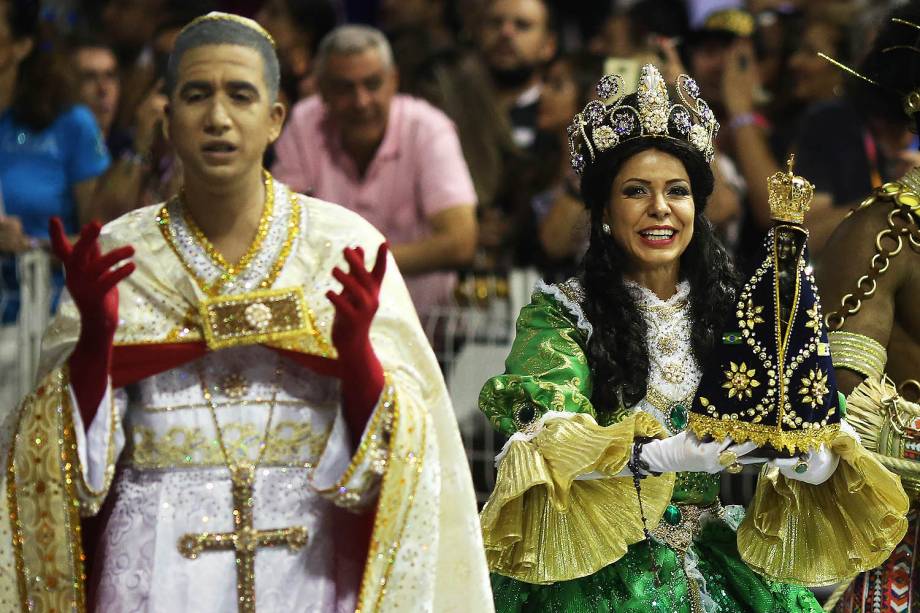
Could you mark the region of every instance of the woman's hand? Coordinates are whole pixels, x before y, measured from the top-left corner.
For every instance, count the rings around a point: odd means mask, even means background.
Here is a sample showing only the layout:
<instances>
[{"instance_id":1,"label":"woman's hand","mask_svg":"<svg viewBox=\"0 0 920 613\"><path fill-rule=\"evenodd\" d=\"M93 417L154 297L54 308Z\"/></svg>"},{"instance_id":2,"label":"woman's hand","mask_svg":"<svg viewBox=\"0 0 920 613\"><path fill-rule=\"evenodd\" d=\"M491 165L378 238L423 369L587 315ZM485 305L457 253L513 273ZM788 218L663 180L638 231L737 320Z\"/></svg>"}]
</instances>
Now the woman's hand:
<instances>
[{"instance_id":1,"label":"woman's hand","mask_svg":"<svg viewBox=\"0 0 920 613\"><path fill-rule=\"evenodd\" d=\"M789 479L795 480L814 485L820 485L830 478L839 464L839 455L830 450L822 444L817 452L810 450L804 458L784 458L771 460L769 464L777 467L782 475ZM796 471L797 466L801 472Z\"/></svg>"},{"instance_id":2,"label":"woman's hand","mask_svg":"<svg viewBox=\"0 0 920 613\"><path fill-rule=\"evenodd\" d=\"M739 40L729 49L725 61L725 68L722 81L722 94L726 110L730 118L738 117L753 112L755 108L755 98L759 85L759 81L753 45L748 41Z\"/></svg>"},{"instance_id":3,"label":"woman's hand","mask_svg":"<svg viewBox=\"0 0 920 613\"><path fill-rule=\"evenodd\" d=\"M729 438L721 441L701 442L691 431L684 431L668 438L651 441L642 447L641 459L648 464L651 472L703 472L712 474L722 471L725 467L720 464L720 454L727 451L732 452L739 458L756 449L757 445L752 442L736 444Z\"/></svg>"}]
</instances>

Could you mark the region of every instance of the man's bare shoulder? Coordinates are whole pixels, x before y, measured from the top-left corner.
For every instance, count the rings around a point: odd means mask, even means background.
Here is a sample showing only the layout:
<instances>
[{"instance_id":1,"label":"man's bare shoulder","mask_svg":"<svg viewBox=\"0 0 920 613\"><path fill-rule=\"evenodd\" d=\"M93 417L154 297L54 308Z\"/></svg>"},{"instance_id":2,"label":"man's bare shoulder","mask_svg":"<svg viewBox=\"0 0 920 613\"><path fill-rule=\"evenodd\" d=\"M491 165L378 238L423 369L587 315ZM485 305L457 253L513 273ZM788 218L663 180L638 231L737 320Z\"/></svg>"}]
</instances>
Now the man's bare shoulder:
<instances>
[{"instance_id":1,"label":"man's bare shoulder","mask_svg":"<svg viewBox=\"0 0 920 613\"><path fill-rule=\"evenodd\" d=\"M861 277L869 273L872 260L877 252L876 243L879 234L889 227L888 217L893 208L889 202L881 201L857 210L841 222L821 252L817 265L817 280L826 311L831 312L843 296L857 291L856 284ZM909 270L907 258L892 257L887 271L877 279L878 291L891 293L895 292ZM883 247L895 247L894 243L886 240L882 243Z\"/></svg>"}]
</instances>

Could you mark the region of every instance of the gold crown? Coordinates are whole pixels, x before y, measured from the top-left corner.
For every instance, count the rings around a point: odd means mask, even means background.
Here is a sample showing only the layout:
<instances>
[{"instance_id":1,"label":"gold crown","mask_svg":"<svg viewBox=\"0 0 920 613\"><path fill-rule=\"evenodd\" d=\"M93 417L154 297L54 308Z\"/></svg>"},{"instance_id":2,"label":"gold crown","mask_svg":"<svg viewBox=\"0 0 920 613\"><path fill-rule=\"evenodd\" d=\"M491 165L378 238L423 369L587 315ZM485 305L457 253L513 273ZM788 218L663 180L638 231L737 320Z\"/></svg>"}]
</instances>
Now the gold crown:
<instances>
[{"instance_id":1,"label":"gold crown","mask_svg":"<svg viewBox=\"0 0 920 613\"><path fill-rule=\"evenodd\" d=\"M196 18L191 21L182 28L182 33L200 23L210 21L227 21L236 23L248 28L256 32L268 40L272 47L276 49L276 44L272 36L257 22L251 19L235 14L217 11L213 11Z\"/></svg>"},{"instance_id":2,"label":"gold crown","mask_svg":"<svg viewBox=\"0 0 920 613\"><path fill-rule=\"evenodd\" d=\"M777 172L768 179L768 187L769 193L768 200L772 219L777 221L802 224L814 194L814 185L802 177L793 174L794 155L790 155L787 172Z\"/></svg>"},{"instance_id":3,"label":"gold crown","mask_svg":"<svg viewBox=\"0 0 920 613\"><path fill-rule=\"evenodd\" d=\"M636 105L621 103L626 94L623 78L619 75L606 75L597 84L598 100L591 100L580 113L576 114L567 130L572 167L580 174L602 152L613 148L624 142L641 137L658 137L684 141L700 152L706 161L710 162L714 155L713 141L720 127L714 114L706 102L699 97L699 87L693 79L683 74L678 77L676 87L681 102L671 103L664 79L653 64L642 65L637 90Z\"/></svg>"}]
</instances>

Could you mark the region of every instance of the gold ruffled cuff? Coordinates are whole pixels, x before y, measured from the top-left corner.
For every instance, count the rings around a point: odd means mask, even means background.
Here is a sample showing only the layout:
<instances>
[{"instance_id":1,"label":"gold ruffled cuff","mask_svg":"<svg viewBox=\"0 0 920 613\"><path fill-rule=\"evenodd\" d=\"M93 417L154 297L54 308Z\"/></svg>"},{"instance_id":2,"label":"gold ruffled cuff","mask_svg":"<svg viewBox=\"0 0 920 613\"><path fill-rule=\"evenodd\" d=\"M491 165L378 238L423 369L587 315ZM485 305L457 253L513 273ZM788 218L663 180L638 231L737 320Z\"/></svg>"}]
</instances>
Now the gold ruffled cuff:
<instances>
[{"instance_id":1,"label":"gold ruffled cuff","mask_svg":"<svg viewBox=\"0 0 920 613\"><path fill-rule=\"evenodd\" d=\"M886 470L876 458L849 435L841 434L832 442L831 449L840 456L840 463L831 478L823 484L813 485L785 478L776 468L767 468L761 475L754 498L737 533L738 548L742 558L751 568L772 580L808 586L828 585L847 579L860 572L876 567L885 560L906 532L909 501L896 475Z\"/></svg>"},{"instance_id":2,"label":"gold ruffled cuff","mask_svg":"<svg viewBox=\"0 0 920 613\"><path fill-rule=\"evenodd\" d=\"M667 435L659 423L645 413L637 413L612 426L600 427L589 414L576 414L569 418L551 417L545 420L542 430L530 440L512 441L499 467L496 486L481 515L481 520L487 559L493 572L530 583L545 584L587 576L616 561L625 554L628 546L645 538L632 477L613 477L627 464L635 437L649 436L661 438ZM649 529L656 527L670 499L674 482L674 473L642 480L642 502ZM591 480L575 480L579 476L595 471L611 477Z\"/></svg>"},{"instance_id":3,"label":"gold ruffled cuff","mask_svg":"<svg viewBox=\"0 0 920 613\"><path fill-rule=\"evenodd\" d=\"M861 443L888 469L900 476L902 486L914 501L920 500L920 460L914 458L908 445L914 441L905 435L920 415L920 404L901 398L893 384L888 378L866 378L847 397L847 421L859 435Z\"/></svg>"}]
</instances>

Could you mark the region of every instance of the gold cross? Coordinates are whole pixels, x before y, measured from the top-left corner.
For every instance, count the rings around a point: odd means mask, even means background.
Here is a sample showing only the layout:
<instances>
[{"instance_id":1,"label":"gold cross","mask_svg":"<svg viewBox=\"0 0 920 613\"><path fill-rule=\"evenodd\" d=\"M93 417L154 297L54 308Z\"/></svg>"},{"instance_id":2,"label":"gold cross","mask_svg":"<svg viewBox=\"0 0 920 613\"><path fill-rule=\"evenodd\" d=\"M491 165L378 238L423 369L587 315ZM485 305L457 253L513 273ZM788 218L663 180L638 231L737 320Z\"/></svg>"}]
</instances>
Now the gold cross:
<instances>
[{"instance_id":1,"label":"gold cross","mask_svg":"<svg viewBox=\"0 0 920 613\"><path fill-rule=\"evenodd\" d=\"M219 533L188 533L181 537L178 544L179 552L188 559L196 559L202 551L235 551L236 561L238 612L243 613L255 613L255 557L258 547L273 547L286 545L293 551L299 550L306 545L308 537L306 528L302 526L268 530L255 530L253 515L255 466L247 463L232 466L231 472L234 524L234 531Z\"/></svg>"}]
</instances>

